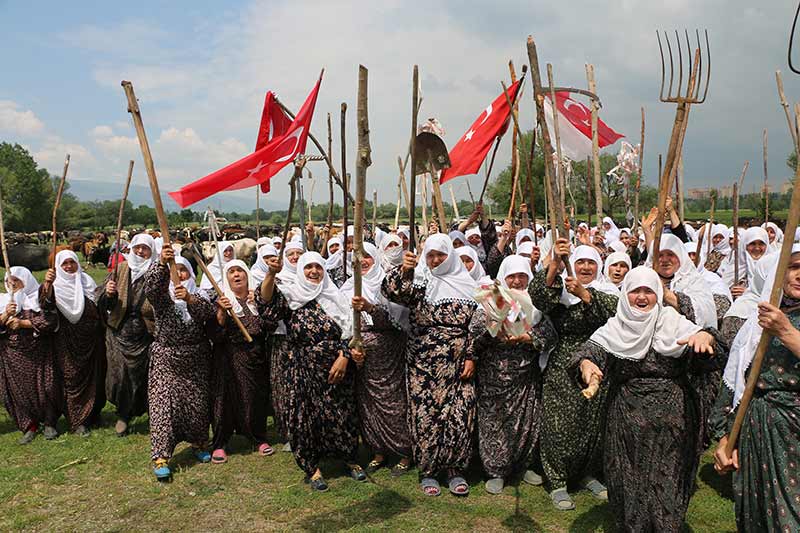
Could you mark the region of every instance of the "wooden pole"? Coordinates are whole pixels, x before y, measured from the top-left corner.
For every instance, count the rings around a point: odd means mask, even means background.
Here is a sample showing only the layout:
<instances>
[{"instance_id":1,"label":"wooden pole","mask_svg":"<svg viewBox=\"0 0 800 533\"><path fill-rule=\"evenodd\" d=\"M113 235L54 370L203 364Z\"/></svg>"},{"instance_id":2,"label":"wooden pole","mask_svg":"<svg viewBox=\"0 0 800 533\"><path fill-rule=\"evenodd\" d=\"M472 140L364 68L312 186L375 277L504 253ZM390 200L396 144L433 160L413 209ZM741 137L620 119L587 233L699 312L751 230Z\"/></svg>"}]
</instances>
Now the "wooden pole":
<instances>
[{"instance_id":1,"label":"wooden pole","mask_svg":"<svg viewBox=\"0 0 800 533\"><path fill-rule=\"evenodd\" d=\"M2 250L3 267L7 273L11 265L9 260L4 230L3 214L3 210L2 191L0 187L0 247Z\"/></svg>"},{"instance_id":2,"label":"wooden pole","mask_svg":"<svg viewBox=\"0 0 800 533\"><path fill-rule=\"evenodd\" d=\"M378 203L377 190L373 189L373 201L372 224L372 232L373 240L375 240L377 224L377 209Z\"/></svg>"},{"instance_id":3,"label":"wooden pole","mask_svg":"<svg viewBox=\"0 0 800 533\"><path fill-rule=\"evenodd\" d=\"M115 283L117 280L117 258L122 252L120 245L123 220L124 208L126 204L134 165L134 160L130 160L126 181L119 209L115 237L116 241L115 242L116 252L112 260L112 266L114 267L112 271L112 278Z\"/></svg>"},{"instance_id":4,"label":"wooden pole","mask_svg":"<svg viewBox=\"0 0 800 533\"><path fill-rule=\"evenodd\" d=\"M341 155L341 165L342 167L341 174L343 181L343 219L342 243L344 262L346 265L347 252L347 241L348 211L348 198L350 197L349 186L350 178L346 169L346 118L347 104L342 101L340 109L340 133ZM346 266L344 268L346 275Z\"/></svg>"},{"instance_id":5,"label":"wooden pole","mask_svg":"<svg viewBox=\"0 0 800 533\"><path fill-rule=\"evenodd\" d=\"M592 214L594 205L592 201L592 175L591 156L587 156L586 163L586 182L587 216L588 221L587 222L590 228L592 225ZM601 226L600 221L597 221L597 227Z\"/></svg>"},{"instance_id":6,"label":"wooden pole","mask_svg":"<svg viewBox=\"0 0 800 533\"><path fill-rule=\"evenodd\" d=\"M566 188L564 174L562 153L561 149L559 124L558 120L559 116L557 103L553 80L553 71L552 66L549 62L546 66L553 113L553 117L554 131L556 143L556 151L557 161L554 165L556 172L559 205L561 221L559 223L564 235L570 234L563 225L565 220L567 220L565 209L566 197Z\"/></svg>"},{"instance_id":7,"label":"wooden pole","mask_svg":"<svg viewBox=\"0 0 800 533\"><path fill-rule=\"evenodd\" d=\"M418 66L414 64L413 69L412 82L413 86L412 91L412 117L410 144L410 158L411 162L410 183L410 188L411 194L408 199L409 219L409 251L415 252L416 247L416 229L415 212L416 170L417 158L415 142L417 131L417 123L419 107L418 103L419 101L418 91L419 87L419 79Z\"/></svg>"},{"instance_id":8,"label":"wooden pole","mask_svg":"<svg viewBox=\"0 0 800 533\"><path fill-rule=\"evenodd\" d=\"M531 142L527 165L526 181L528 197L527 203L530 214L530 218L533 224L534 234L534 242L537 247L538 245L538 238L536 235L536 218L535 195L534 185L532 173L532 166L535 155L536 133L536 126L531 131Z\"/></svg>"},{"instance_id":9,"label":"wooden pole","mask_svg":"<svg viewBox=\"0 0 800 533\"><path fill-rule=\"evenodd\" d=\"M798 138L796 128L791 117L790 108L785 96L781 72L780 70L776 70L775 74L780 103L784 110L787 121L794 146L798 145Z\"/></svg>"},{"instance_id":10,"label":"wooden pole","mask_svg":"<svg viewBox=\"0 0 800 533\"><path fill-rule=\"evenodd\" d=\"M52 254L53 268L55 268L55 257L57 245L57 212L60 206L61 201L65 185L68 170L70 162L70 155L67 153L65 160L62 176L59 183L54 204L52 215Z\"/></svg>"},{"instance_id":11,"label":"wooden pole","mask_svg":"<svg viewBox=\"0 0 800 533\"><path fill-rule=\"evenodd\" d=\"M739 217L739 186L738 182L733 182L733 219L732 223L733 229L733 244L734 264L734 286L739 284L739 255L738 251L739 243L738 233Z\"/></svg>"},{"instance_id":12,"label":"wooden pole","mask_svg":"<svg viewBox=\"0 0 800 533\"><path fill-rule=\"evenodd\" d=\"M478 202L479 204L483 204L484 197L488 184L495 159L496 154L498 149L501 138L502 137L498 136L495 141L495 143L490 160L479 199Z\"/></svg>"},{"instance_id":13,"label":"wooden pole","mask_svg":"<svg viewBox=\"0 0 800 533\"><path fill-rule=\"evenodd\" d=\"M429 233L429 222L427 213L428 195L427 180L423 179L421 182L421 192L422 208L421 212L423 224L423 228L422 232L423 236L427 237Z\"/></svg>"},{"instance_id":14,"label":"wooden pole","mask_svg":"<svg viewBox=\"0 0 800 533\"><path fill-rule=\"evenodd\" d=\"M334 191L333 180L333 174L329 168L329 199L326 223L329 232L325 241L324 246L325 256L328 256L327 240L332 232L333 226ZM328 153L332 154L332 137L331 114L327 113Z\"/></svg>"},{"instance_id":15,"label":"wooden pole","mask_svg":"<svg viewBox=\"0 0 800 533\"><path fill-rule=\"evenodd\" d=\"M156 214L163 240L163 246L171 246L168 224L162 202L153 161L142 118L132 83L128 81L122 81L121 84L125 91L128 102L128 112L131 113L142 153L153 199ZM170 261L169 266L171 280L177 289L181 284L174 261Z\"/></svg>"},{"instance_id":16,"label":"wooden pole","mask_svg":"<svg viewBox=\"0 0 800 533\"><path fill-rule=\"evenodd\" d=\"M357 114L358 136L358 156L356 160L356 185L354 223L354 239L353 268L354 296L359 298L362 294L362 279L361 264L364 257L363 242L363 230L365 222L364 204L366 191L366 172L371 163L371 149L369 137L368 106L368 70L360 64L358 79ZM353 336L350 342L350 347L359 350L363 350L361 331L361 312L353 310ZM355 361L359 363L364 361Z\"/></svg>"},{"instance_id":17,"label":"wooden pole","mask_svg":"<svg viewBox=\"0 0 800 533\"><path fill-rule=\"evenodd\" d=\"M642 105L641 110L641 131L638 170L634 195L634 216L633 231L636 231L639 223L639 196L643 167L643 161L645 142L645 109Z\"/></svg>"},{"instance_id":18,"label":"wooden pole","mask_svg":"<svg viewBox=\"0 0 800 533\"><path fill-rule=\"evenodd\" d=\"M598 228L603 228L601 223L603 216L603 201L600 178L599 144L598 131L598 105L596 100L592 99L592 112L591 116L592 134L592 154L594 169L594 181L595 197L596 215L598 222ZM586 71L589 90L592 94L597 94L596 87L596 82L594 74L594 68L592 64L586 64Z\"/></svg>"},{"instance_id":19,"label":"wooden pole","mask_svg":"<svg viewBox=\"0 0 800 533\"><path fill-rule=\"evenodd\" d=\"M682 153L681 152L678 163L678 179L676 179L676 195L678 203L678 212L681 225L685 222L684 213L684 169Z\"/></svg>"},{"instance_id":20,"label":"wooden pole","mask_svg":"<svg viewBox=\"0 0 800 533\"><path fill-rule=\"evenodd\" d=\"M255 217L256 223L256 233L257 241L260 237L260 185L255 186L256 192L256 213Z\"/></svg>"},{"instance_id":21,"label":"wooden pole","mask_svg":"<svg viewBox=\"0 0 800 533\"><path fill-rule=\"evenodd\" d=\"M519 138L518 127L512 130L511 166L512 180L512 197L509 209L508 219L513 221L513 214L515 209L516 191L515 185L519 183L520 164L520 159L518 143L521 139ZM519 98L515 98L515 102L511 108L511 113L516 124L518 121L518 114ZM513 62L511 59L508 64L511 82L512 84L516 82L517 78Z\"/></svg>"},{"instance_id":22,"label":"wooden pole","mask_svg":"<svg viewBox=\"0 0 800 533\"><path fill-rule=\"evenodd\" d=\"M395 231L399 228L399 223L401 206L402 202L402 192L400 180L398 177L397 188L397 198L394 225L393 227ZM402 166L402 161L400 157L397 158L400 160Z\"/></svg>"},{"instance_id":23,"label":"wooden pole","mask_svg":"<svg viewBox=\"0 0 800 533\"><path fill-rule=\"evenodd\" d=\"M763 146L763 193L765 204L765 216L764 223L766 224L769 220L769 198L768 175L768 159L767 155L768 151L767 140L767 129L764 129L762 138Z\"/></svg>"},{"instance_id":24,"label":"wooden pole","mask_svg":"<svg viewBox=\"0 0 800 533\"><path fill-rule=\"evenodd\" d=\"M460 220L460 217L459 210L454 193L452 185L449 185L449 188L454 214L456 221Z\"/></svg>"}]
</instances>

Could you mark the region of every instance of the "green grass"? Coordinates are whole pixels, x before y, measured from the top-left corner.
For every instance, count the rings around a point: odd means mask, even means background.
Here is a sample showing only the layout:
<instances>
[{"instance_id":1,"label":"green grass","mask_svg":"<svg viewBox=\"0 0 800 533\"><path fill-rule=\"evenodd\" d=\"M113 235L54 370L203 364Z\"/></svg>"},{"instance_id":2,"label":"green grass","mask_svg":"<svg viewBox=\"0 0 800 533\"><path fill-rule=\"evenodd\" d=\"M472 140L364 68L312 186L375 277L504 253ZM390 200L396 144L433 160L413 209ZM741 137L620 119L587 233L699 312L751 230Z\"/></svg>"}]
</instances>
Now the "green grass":
<instances>
[{"instance_id":1,"label":"green grass","mask_svg":"<svg viewBox=\"0 0 800 533\"><path fill-rule=\"evenodd\" d=\"M474 467L466 476L472 485L472 495L462 499L446 494L438 498L426 498L418 488L416 471L396 480L383 469L363 485L350 480L340 463L323 463L323 472L331 487L327 494L313 494L303 482L303 475L288 452L264 458L252 453L248 442L235 436L227 465L197 465L186 443L178 446L173 460L174 480L166 485L155 481L151 471L147 417L134 420L131 436L119 440L113 430L113 407L109 404L103 414L105 426L84 439L68 433L51 442L39 435L30 446L16 445L20 435L4 410L0 409L0 449L4 450L4 460L0 465L0 531L20 530L41 531L209 531L487 531L607 532L615 529L608 505L593 499L585 490L575 494L577 511L563 513L553 509L545 489L512 482L499 497L486 494L480 468ZM687 520L687 532L735 532L729 477L720 478L713 472L711 454L705 454L698 478L698 489L691 502ZM100 282L106 272L93 268L89 272ZM270 424L268 434L278 450L277 439ZM363 448L359 458L363 465L370 459ZM63 418L58 430L67 431Z\"/></svg>"}]
</instances>

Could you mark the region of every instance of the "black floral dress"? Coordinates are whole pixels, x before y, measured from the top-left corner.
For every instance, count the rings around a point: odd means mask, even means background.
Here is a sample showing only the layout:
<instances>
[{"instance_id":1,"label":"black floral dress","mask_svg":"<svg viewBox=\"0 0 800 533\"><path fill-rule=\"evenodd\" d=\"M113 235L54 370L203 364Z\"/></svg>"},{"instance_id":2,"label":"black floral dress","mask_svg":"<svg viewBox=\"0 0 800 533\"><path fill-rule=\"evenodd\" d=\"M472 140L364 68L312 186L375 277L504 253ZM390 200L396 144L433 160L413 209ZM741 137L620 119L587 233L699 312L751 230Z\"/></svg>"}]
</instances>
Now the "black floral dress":
<instances>
[{"instance_id":1,"label":"black floral dress","mask_svg":"<svg viewBox=\"0 0 800 533\"><path fill-rule=\"evenodd\" d=\"M409 308L411 328L406 353L409 412L414 459L423 477L433 476L445 469L465 470L473 453L472 435L474 430L476 396L473 381L460 379L466 361L472 358L472 352L468 326L478 304L473 301L459 300L445 301L434 304L425 300L425 286L414 284L413 278L405 278L399 267L384 277L382 291L388 299Z\"/></svg>"},{"instance_id":2,"label":"black floral dress","mask_svg":"<svg viewBox=\"0 0 800 533\"><path fill-rule=\"evenodd\" d=\"M529 466L533 460L541 425L541 373L539 363L540 354L549 351L557 342L557 334L549 319L545 317L531 330L532 344L506 344L491 336L486 329L486 313L479 308L473 315L470 325L470 333L474 339L473 354L477 366L476 375L478 443L480 456L486 473L493 478L507 478L518 469Z\"/></svg>"},{"instance_id":3,"label":"black floral dress","mask_svg":"<svg viewBox=\"0 0 800 533\"><path fill-rule=\"evenodd\" d=\"M146 293L155 313L155 338L150 347L150 360L148 392L152 458L170 458L177 444L183 441L198 445L205 445L208 440L211 406L209 387L212 352L205 324L214 316L214 307L211 302L196 294L187 307L192 319L184 323L169 294L169 269L155 261L144 276Z\"/></svg>"},{"instance_id":4,"label":"black floral dress","mask_svg":"<svg viewBox=\"0 0 800 533\"><path fill-rule=\"evenodd\" d=\"M606 387L602 386L596 396L590 400L585 399L576 387L568 371L568 365L576 349L581 345L616 312L617 296L606 294L589 287L591 298L589 305L583 302L567 307L560 303L563 280L557 275L553 287L546 286L546 269L536 273L529 287L529 293L533 304L550 318L559 336L558 342L549 357L543 376L543 421L540 433L540 441L542 464L551 490L566 488L568 481L579 479L586 475L598 475L601 470L601 443L606 394Z\"/></svg>"},{"instance_id":5,"label":"black floral dress","mask_svg":"<svg viewBox=\"0 0 800 533\"><path fill-rule=\"evenodd\" d=\"M628 360L615 357L593 342L587 341L573 357L569 368L579 389L583 385L580 375L580 362L585 359L594 362L603 372L608 385L607 416L604 443L604 469L610 503L619 531L681 532L694 485L699 459L696 450L701 439L699 398L688 379L690 362L695 359L709 359L707 355L687 351L680 357L664 357L651 349L642 360ZM725 358L727 349L723 339L714 329L706 330L716 337L715 357Z\"/></svg>"},{"instance_id":6,"label":"black floral dress","mask_svg":"<svg viewBox=\"0 0 800 533\"><path fill-rule=\"evenodd\" d=\"M358 417L354 387L354 365L349 363L344 379L337 384L328 384L328 377L331 367L341 353L349 359L350 354L347 342L341 339L342 331L333 319L329 317L315 300L296 310L291 310L286 299L277 287L271 302L265 302L261 299L260 288L256 290L256 302L265 320L272 322L284 321L287 329L286 341L290 348L286 353L285 366L282 370L286 380L283 390L283 405L286 428L296 462L308 477L313 476L324 457L331 456L352 463L356 461L359 433Z\"/></svg>"},{"instance_id":7,"label":"black floral dress","mask_svg":"<svg viewBox=\"0 0 800 533\"><path fill-rule=\"evenodd\" d=\"M740 469L733 474L733 488L738 531L800 532L800 359L782 344L777 338L773 338L768 346L754 394L745 416L738 443ZM738 409L731 410L733 392L722 382L711 420L711 426L716 438L729 434ZM800 329L800 310L787 314L795 329Z\"/></svg>"}]
</instances>

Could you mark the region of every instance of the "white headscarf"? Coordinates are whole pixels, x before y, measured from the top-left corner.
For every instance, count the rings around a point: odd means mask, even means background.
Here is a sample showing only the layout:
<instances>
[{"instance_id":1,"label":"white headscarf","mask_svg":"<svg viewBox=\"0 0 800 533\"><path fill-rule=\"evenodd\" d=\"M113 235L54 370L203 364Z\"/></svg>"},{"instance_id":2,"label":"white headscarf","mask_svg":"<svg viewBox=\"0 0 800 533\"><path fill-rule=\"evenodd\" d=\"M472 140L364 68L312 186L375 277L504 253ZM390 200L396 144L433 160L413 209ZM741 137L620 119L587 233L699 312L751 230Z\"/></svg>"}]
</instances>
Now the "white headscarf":
<instances>
[{"instance_id":1,"label":"white headscarf","mask_svg":"<svg viewBox=\"0 0 800 533\"><path fill-rule=\"evenodd\" d=\"M731 316L746 319L755 315L767 278L775 271L776 265L780 254L775 253L764 256L757 263L752 273L750 283L743 294L735 300L725 315L726 318Z\"/></svg>"},{"instance_id":2,"label":"white headscarf","mask_svg":"<svg viewBox=\"0 0 800 533\"><path fill-rule=\"evenodd\" d=\"M264 245L267 244L272 244L271 238L264 236L257 238L256 244L257 248L259 248Z\"/></svg>"},{"instance_id":3,"label":"white headscarf","mask_svg":"<svg viewBox=\"0 0 800 533\"><path fill-rule=\"evenodd\" d=\"M282 237L280 236L274 236L272 239L272 243L277 249L277 245L282 243L283 241Z\"/></svg>"},{"instance_id":4,"label":"white headscarf","mask_svg":"<svg viewBox=\"0 0 800 533\"><path fill-rule=\"evenodd\" d=\"M657 354L668 357L680 357L686 349L686 345L678 345L677 341L686 338L703 329L681 315L673 307L663 305L663 288L658 274L649 267L640 266L630 271L623 282L622 294L618 300L616 314L590 336L590 340L618 358L632 360L642 360L647 354L651 346ZM647 287L656 294L656 304L651 310L644 312L631 306L627 294L641 287Z\"/></svg>"},{"instance_id":5,"label":"white headscarf","mask_svg":"<svg viewBox=\"0 0 800 533\"><path fill-rule=\"evenodd\" d=\"M427 281L425 297L428 302L435 304L449 300L458 300L474 302L474 295L477 285L475 281L467 271L462 262L454 250L450 238L444 234L439 233L429 236L425 242L422 255L422 262L427 263L428 252L435 251L448 255L446 259L440 264L430 270L431 278Z\"/></svg>"},{"instance_id":6,"label":"white headscarf","mask_svg":"<svg viewBox=\"0 0 800 533\"><path fill-rule=\"evenodd\" d=\"M525 241L527 242L522 243L517 247L516 251L516 255L521 255L526 254L530 257L535 247L534 243L530 241Z\"/></svg>"},{"instance_id":7,"label":"white headscarf","mask_svg":"<svg viewBox=\"0 0 800 533\"><path fill-rule=\"evenodd\" d=\"M524 311L529 304L532 311L528 317L532 326L538 324L541 320L543 315L531 302L529 294L527 290L510 289L506 281L506 277L519 273L523 273L527 275L529 285L533 278L533 274L530 265L530 261L524 257L517 255L509 255L503 259L498 271L497 279L500 285L512 293L517 301L521 302ZM521 318L526 318L524 313Z\"/></svg>"},{"instance_id":8,"label":"white headscarf","mask_svg":"<svg viewBox=\"0 0 800 533\"><path fill-rule=\"evenodd\" d=\"M587 288L592 288L605 293L619 296L619 290L615 285L603 279L602 272L603 262L598 252L594 247L586 245L577 246L569 259L574 274L576 266L577 260L586 259L593 261L597 266L597 271L594 279L587 285L583 286ZM567 307L574 305L582 301L580 298L568 292L565 285L562 289L562 294L559 302ZM566 278L566 270L562 275Z\"/></svg>"},{"instance_id":9,"label":"white headscarf","mask_svg":"<svg viewBox=\"0 0 800 533\"><path fill-rule=\"evenodd\" d=\"M697 270L690 258L681 240L674 235L664 233L661 239L660 250L664 251L668 250L677 256L680 264L679 268L668 282L670 290L683 293L690 298L694 311L696 324L702 327L716 327L717 323L716 306L712 294L708 289L703 277ZM648 266L652 266L654 262L651 246L647 261Z\"/></svg>"},{"instance_id":10,"label":"white headscarf","mask_svg":"<svg viewBox=\"0 0 800 533\"><path fill-rule=\"evenodd\" d=\"M239 302L228 281L228 271L234 267L239 267L245 272L248 282L248 291L247 306L252 315L258 315L258 311L254 301L250 301L249 292L255 289L256 285L256 281L251 271L243 261L235 259L225 264L223 271L223 277L222 288L224 295L228 298L232 305L232 309L236 316L241 317L245 315L243 308Z\"/></svg>"},{"instance_id":11,"label":"white headscarf","mask_svg":"<svg viewBox=\"0 0 800 533\"><path fill-rule=\"evenodd\" d=\"M298 259L296 280L293 284L277 286L287 301L291 310L299 309L311 301L315 299L325 313L338 324L342 331L342 339L349 339L352 335L352 319L351 304L330 279L324 268L325 260L318 252L307 251ZM323 268L323 277L319 284L315 284L308 280L304 273L304 267L310 264L317 264Z\"/></svg>"},{"instance_id":12,"label":"white headscarf","mask_svg":"<svg viewBox=\"0 0 800 533\"><path fill-rule=\"evenodd\" d=\"M164 241L163 237L158 237L154 238L154 254L159 256L161 252L163 247Z\"/></svg>"},{"instance_id":13,"label":"white headscarf","mask_svg":"<svg viewBox=\"0 0 800 533\"><path fill-rule=\"evenodd\" d=\"M376 247L370 243L364 242L364 253L373 259L374 263L366 273L362 273L362 297L374 305L380 305L386 308L393 320L407 330L409 326L409 310L404 306L390 302L382 293L381 286L386 274L380 263L380 253ZM345 281L340 290L352 308L352 300L354 293L354 278L352 277ZM367 312L362 312L362 320L369 325L373 324L372 318ZM396 235L386 234L383 240L382 244L391 237L401 240ZM397 247L402 251L402 243Z\"/></svg>"},{"instance_id":14,"label":"white headscarf","mask_svg":"<svg viewBox=\"0 0 800 533\"><path fill-rule=\"evenodd\" d=\"M531 242L535 241L535 235L532 229L527 228L523 228L518 231L515 237L515 247L518 248L521 244L523 239L527 237Z\"/></svg>"},{"instance_id":15,"label":"white headscarf","mask_svg":"<svg viewBox=\"0 0 800 533\"><path fill-rule=\"evenodd\" d=\"M466 235L462 232L457 230L450 231L448 235L453 243L455 249L455 241L458 240L462 243L462 246L468 246L469 242L467 239Z\"/></svg>"},{"instance_id":16,"label":"white headscarf","mask_svg":"<svg viewBox=\"0 0 800 533\"><path fill-rule=\"evenodd\" d=\"M704 280L708 285L711 292L715 295L720 295L726 297L729 301L733 301L733 299L729 288L718 274L705 269L704 265L702 262L697 265L696 270L700 273ZM696 244L691 242L682 243L691 260L690 254L696 253ZM726 259L722 262L725 263Z\"/></svg>"},{"instance_id":17,"label":"white headscarf","mask_svg":"<svg viewBox=\"0 0 800 533\"><path fill-rule=\"evenodd\" d=\"M125 256L131 275L131 283L136 281L145 274L150 267L155 254L155 246L154 239L149 235L145 233L139 233L132 238L129 248L129 253ZM138 245L146 245L151 251L151 256L147 259L143 259L134 253L133 248Z\"/></svg>"},{"instance_id":18,"label":"white headscarf","mask_svg":"<svg viewBox=\"0 0 800 533\"><path fill-rule=\"evenodd\" d=\"M473 278L478 285L488 284L492 283L490 277L486 274L484 269L478 258L477 253L469 246L463 246L454 250L458 253L459 257L469 257L473 262L472 270L468 270L469 275Z\"/></svg>"},{"instance_id":19,"label":"white headscarf","mask_svg":"<svg viewBox=\"0 0 800 533\"><path fill-rule=\"evenodd\" d=\"M760 226L766 231L767 228L772 228L775 234L775 239L771 242L767 241L768 252L780 251L780 248L783 241L784 235L783 231L773 222L766 222Z\"/></svg>"},{"instance_id":20,"label":"white headscarf","mask_svg":"<svg viewBox=\"0 0 800 533\"><path fill-rule=\"evenodd\" d=\"M402 239L397 234L387 234L382 240L379 246L380 264L383 270L387 272L401 265L402 264L404 252ZM397 244L397 246L389 247L388 246L393 243Z\"/></svg>"},{"instance_id":21,"label":"white headscarf","mask_svg":"<svg viewBox=\"0 0 800 533\"><path fill-rule=\"evenodd\" d=\"M343 250L342 240L340 235L329 238L327 242L328 256L326 261L325 270L331 270L336 268L342 264ZM330 247L339 244L339 248L334 252L330 252Z\"/></svg>"},{"instance_id":22,"label":"white headscarf","mask_svg":"<svg viewBox=\"0 0 800 533\"><path fill-rule=\"evenodd\" d=\"M5 306L13 300L17 307L17 314L21 314L23 310L29 310L33 312L37 312L41 311L38 294L39 284L33 276L29 269L19 266L12 266L5 274L5 279L4 281L7 293L0 303L3 307L0 311L4 311ZM9 277L14 277L20 280L23 284L23 288L12 294L12 289Z\"/></svg>"},{"instance_id":23,"label":"white headscarf","mask_svg":"<svg viewBox=\"0 0 800 533\"><path fill-rule=\"evenodd\" d=\"M209 262L207 266L209 272L217 283L220 287L222 283L222 269L229 260L224 258L224 254L226 250L234 248L233 243L229 241L222 241L218 243L218 247L216 257ZM213 287L209 278L204 276L200 284L200 289L210 289Z\"/></svg>"},{"instance_id":24,"label":"white headscarf","mask_svg":"<svg viewBox=\"0 0 800 533\"><path fill-rule=\"evenodd\" d=\"M747 257L748 255L743 244L744 230L741 228L735 228L731 227L728 232L727 239L730 242L733 238L735 230L738 234L738 249L735 254L732 248L730 254L724 259L717 271L722 278L723 283L729 288L748 278L748 274L747 270L748 266ZM736 272L736 257L738 254L739 272L739 280L734 280Z\"/></svg>"},{"instance_id":25,"label":"white headscarf","mask_svg":"<svg viewBox=\"0 0 800 533\"><path fill-rule=\"evenodd\" d=\"M606 245L619 239L620 235L620 231L619 229L611 217L607 216L603 218L602 224L609 223L611 227L607 230L604 229L605 235L605 241Z\"/></svg>"},{"instance_id":26,"label":"white headscarf","mask_svg":"<svg viewBox=\"0 0 800 533\"><path fill-rule=\"evenodd\" d=\"M70 323L75 324L80 320L84 311L85 297L95 302L95 290L97 286L93 279L82 270L77 256L72 250L62 250L55 255L56 278L53 283L56 305L60 312ZM67 259L72 259L78 266L78 270L74 273L67 273L62 266Z\"/></svg>"},{"instance_id":27,"label":"white headscarf","mask_svg":"<svg viewBox=\"0 0 800 533\"><path fill-rule=\"evenodd\" d=\"M620 289L624 280L618 284L615 284L611 279L609 273L609 267L615 264L622 262L626 263L629 270L632 268L632 263L629 255L624 252L613 252L606 257L603 269L603 274L607 281Z\"/></svg>"},{"instance_id":28,"label":"white headscarf","mask_svg":"<svg viewBox=\"0 0 800 533\"><path fill-rule=\"evenodd\" d=\"M276 274L276 279L279 284L288 284L295 283L297 279L297 264L291 264L287 257L287 253L291 250L299 250L303 253L303 248L302 243L289 241L283 249L283 266L281 271Z\"/></svg>"},{"instance_id":29,"label":"white headscarf","mask_svg":"<svg viewBox=\"0 0 800 533\"><path fill-rule=\"evenodd\" d=\"M486 257L486 252L481 242L479 242L476 246L467 240L466 244L474 249L478 255L480 261L485 261ZM482 237L480 229L477 227L472 227L465 232L465 238L469 239L470 236L475 235L480 238Z\"/></svg>"},{"instance_id":30,"label":"white headscarf","mask_svg":"<svg viewBox=\"0 0 800 533\"><path fill-rule=\"evenodd\" d=\"M256 260L253 266L250 270L250 274L257 284L262 282L265 278L269 270L269 268L264 259L264 257L272 256L277 257L279 254L276 248L267 240L267 243L258 247Z\"/></svg>"},{"instance_id":31,"label":"white headscarf","mask_svg":"<svg viewBox=\"0 0 800 533\"><path fill-rule=\"evenodd\" d=\"M723 375L723 382L733 393L732 408L736 408L742 398L746 384L746 373L751 364L763 331L758 324L758 315L755 311L747 320L737 334L732 343L727 363ZM765 301L769 301L773 286L776 281L777 262L769 273L756 303ZM792 254L800 252L800 244L794 244L792 248Z\"/></svg>"},{"instance_id":32,"label":"white headscarf","mask_svg":"<svg viewBox=\"0 0 800 533\"><path fill-rule=\"evenodd\" d=\"M626 253L627 247L622 241L619 240L611 242L608 246L608 249L613 250L613 252L617 252Z\"/></svg>"},{"instance_id":33,"label":"white headscarf","mask_svg":"<svg viewBox=\"0 0 800 533\"><path fill-rule=\"evenodd\" d=\"M731 249L729 239L730 229L724 224L713 224L711 235L712 241L712 249L726 257L731 253ZM722 240L718 244L713 245L713 238L717 236L721 236Z\"/></svg>"}]
</instances>

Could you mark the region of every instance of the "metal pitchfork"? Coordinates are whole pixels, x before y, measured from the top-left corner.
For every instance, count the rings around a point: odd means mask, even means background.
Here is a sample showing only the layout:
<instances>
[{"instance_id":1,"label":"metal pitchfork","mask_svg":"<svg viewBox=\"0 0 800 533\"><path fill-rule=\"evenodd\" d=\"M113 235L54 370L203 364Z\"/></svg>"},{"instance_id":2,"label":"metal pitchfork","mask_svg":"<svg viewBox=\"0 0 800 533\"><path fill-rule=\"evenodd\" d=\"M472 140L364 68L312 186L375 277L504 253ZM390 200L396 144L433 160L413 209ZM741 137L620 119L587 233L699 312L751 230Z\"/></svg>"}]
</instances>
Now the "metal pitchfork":
<instances>
[{"instance_id":1,"label":"metal pitchfork","mask_svg":"<svg viewBox=\"0 0 800 533\"><path fill-rule=\"evenodd\" d=\"M681 39L676 29L674 46L678 54L678 79L675 85L675 60L669 34L665 30L664 37L669 58L669 81L666 95L664 91L666 80L666 64L661 36L657 30L657 36L661 60L661 84L659 98L662 102L678 104L663 173L659 178L659 196L658 213L654 235L652 258L654 265L658 260L661 238L665 216L665 205L675 177L687 127L690 106L704 103L707 95L710 81L711 57L707 30L704 30L706 51L705 80L703 80L703 56L699 30L695 30L697 46L692 57L691 44L688 31L684 30L688 64L688 81L684 84L684 69Z\"/></svg>"}]
</instances>

